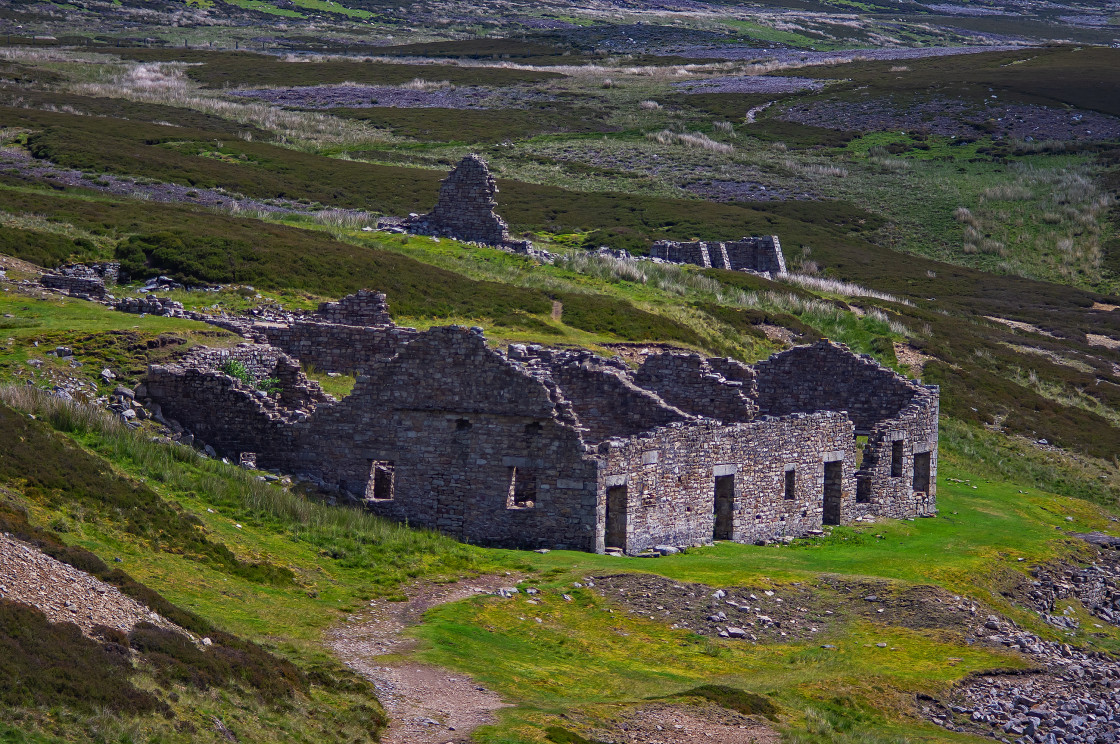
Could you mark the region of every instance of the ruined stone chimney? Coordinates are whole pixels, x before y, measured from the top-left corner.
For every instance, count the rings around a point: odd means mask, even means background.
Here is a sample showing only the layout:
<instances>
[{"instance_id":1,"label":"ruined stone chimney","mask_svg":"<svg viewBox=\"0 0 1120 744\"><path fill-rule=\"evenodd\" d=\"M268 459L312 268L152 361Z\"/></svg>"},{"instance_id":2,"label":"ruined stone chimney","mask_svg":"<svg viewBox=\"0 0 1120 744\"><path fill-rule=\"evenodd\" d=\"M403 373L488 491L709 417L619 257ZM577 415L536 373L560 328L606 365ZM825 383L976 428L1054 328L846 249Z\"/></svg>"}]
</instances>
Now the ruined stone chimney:
<instances>
[{"instance_id":1,"label":"ruined stone chimney","mask_svg":"<svg viewBox=\"0 0 1120 744\"><path fill-rule=\"evenodd\" d=\"M511 243L506 222L495 213L497 186L484 160L475 153L465 156L447 178L443 180L436 205L430 213L409 220L409 228L414 233L446 237L497 246L505 246Z\"/></svg>"}]
</instances>

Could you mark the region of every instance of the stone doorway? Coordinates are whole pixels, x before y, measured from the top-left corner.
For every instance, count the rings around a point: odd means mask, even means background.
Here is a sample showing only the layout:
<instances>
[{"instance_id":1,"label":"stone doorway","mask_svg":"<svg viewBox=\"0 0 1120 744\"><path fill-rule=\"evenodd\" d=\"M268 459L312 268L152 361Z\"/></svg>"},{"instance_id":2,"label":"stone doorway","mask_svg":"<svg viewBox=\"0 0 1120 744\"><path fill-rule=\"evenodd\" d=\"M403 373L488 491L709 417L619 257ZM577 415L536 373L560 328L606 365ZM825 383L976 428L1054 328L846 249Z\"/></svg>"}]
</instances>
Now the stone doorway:
<instances>
[{"instance_id":1,"label":"stone doorway","mask_svg":"<svg viewBox=\"0 0 1120 744\"><path fill-rule=\"evenodd\" d=\"M734 528L733 523L733 512L735 488L735 475L725 475L715 477L714 500L714 525L713 540L732 540Z\"/></svg>"},{"instance_id":2,"label":"stone doorway","mask_svg":"<svg viewBox=\"0 0 1120 744\"><path fill-rule=\"evenodd\" d=\"M617 548L625 552L627 547L628 499L628 491L625 485L611 487L607 488L607 502L605 536L605 548Z\"/></svg>"},{"instance_id":3,"label":"stone doorway","mask_svg":"<svg viewBox=\"0 0 1120 744\"><path fill-rule=\"evenodd\" d=\"M824 462L823 522L826 525L841 525L842 509L843 460Z\"/></svg>"},{"instance_id":4,"label":"stone doorway","mask_svg":"<svg viewBox=\"0 0 1120 744\"><path fill-rule=\"evenodd\" d=\"M912 487L914 492L928 493L930 487L931 471L931 455L929 451L922 453L915 453L913 457L913 466L914 470Z\"/></svg>"}]
</instances>

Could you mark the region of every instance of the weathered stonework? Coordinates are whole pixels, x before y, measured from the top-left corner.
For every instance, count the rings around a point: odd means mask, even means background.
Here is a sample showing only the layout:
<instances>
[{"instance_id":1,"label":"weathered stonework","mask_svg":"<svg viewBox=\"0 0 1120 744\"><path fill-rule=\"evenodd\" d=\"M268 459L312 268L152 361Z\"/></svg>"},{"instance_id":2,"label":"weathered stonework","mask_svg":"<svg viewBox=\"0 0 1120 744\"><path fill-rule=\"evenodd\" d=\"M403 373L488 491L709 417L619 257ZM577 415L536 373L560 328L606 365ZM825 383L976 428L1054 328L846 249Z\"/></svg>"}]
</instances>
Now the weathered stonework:
<instances>
[{"instance_id":1,"label":"weathered stonework","mask_svg":"<svg viewBox=\"0 0 1120 744\"><path fill-rule=\"evenodd\" d=\"M476 154L466 155L442 183L436 205L430 213L410 218L406 223L407 230L417 234L436 236L500 247L528 249L529 242L511 240L506 222L496 214L498 188L484 160Z\"/></svg>"},{"instance_id":2,"label":"weathered stonework","mask_svg":"<svg viewBox=\"0 0 1120 744\"><path fill-rule=\"evenodd\" d=\"M101 299L107 295L106 284L116 284L119 276L119 263L106 263L66 265L42 276L40 282L43 287L67 293L72 296Z\"/></svg>"},{"instance_id":3,"label":"weathered stonework","mask_svg":"<svg viewBox=\"0 0 1120 744\"><path fill-rule=\"evenodd\" d=\"M746 237L738 241L718 242L705 242L701 241L681 242L664 240L655 242L651 247L650 257L673 263L687 263L704 267L774 274L786 274L786 266L778 235Z\"/></svg>"},{"instance_id":4,"label":"weathered stonework","mask_svg":"<svg viewBox=\"0 0 1120 744\"><path fill-rule=\"evenodd\" d=\"M910 517L935 513L937 389L916 383L828 341L780 353L752 367L730 360L675 353L650 356L638 371L590 353L513 345L507 352L489 347L479 330L453 326L421 332L385 324L366 327L346 325L357 316L383 319L350 297L306 323L332 346L344 338L366 349L353 357L358 380L351 394L337 402L303 377L298 360L271 345L244 345L231 350L197 349L177 365L152 366L144 394L220 453L232 459L301 474L386 516L484 544L637 552L660 545L698 545L720 539L753 542L798 535L865 516ZM282 392L270 395L220 371L232 357L257 378L276 377ZM396 330L393 344L377 345Z\"/></svg>"}]
</instances>

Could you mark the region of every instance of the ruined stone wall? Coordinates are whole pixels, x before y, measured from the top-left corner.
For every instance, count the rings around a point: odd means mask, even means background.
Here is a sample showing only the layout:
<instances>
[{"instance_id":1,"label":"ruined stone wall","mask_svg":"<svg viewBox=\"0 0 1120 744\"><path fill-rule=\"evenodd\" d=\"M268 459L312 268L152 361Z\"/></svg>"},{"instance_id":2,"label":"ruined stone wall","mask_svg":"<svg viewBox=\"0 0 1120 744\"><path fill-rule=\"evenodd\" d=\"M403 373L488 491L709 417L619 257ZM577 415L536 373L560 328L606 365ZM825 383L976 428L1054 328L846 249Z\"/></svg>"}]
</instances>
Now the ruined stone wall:
<instances>
[{"instance_id":1,"label":"ruined stone wall","mask_svg":"<svg viewBox=\"0 0 1120 744\"><path fill-rule=\"evenodd\" d=\"M368 376L360 376L352 394L336 405L318 409L301 435L293 468L337 480L339 486L358 499L367 494L374 468L392 469L392 499L370 500L369 508L387 517L436 529L472 542L521 547L566 547L583 550L594 549L596 465L573 428L557 420L547 388L515 362L487 347L482 335L460 327L436 328L420 335L394 358L376 363ZM514 495L530 499L514 504Z\"/></svg>"},{"instance_id":2,"label":"ruined stone wall","mask_svg":"<svg viewBox=\"0 0 1120 744\"><path fill-rule=\"evenodd\" d=\"M774 274L786 274L786 266L784 257L778 236L771 236L746 237L738 241L729 241L724 244L724 254L729 263L727 267L736 270L745 270L760 272L768 272Z\"/></svg>"},{"instance_id":3,"label":"ruined stone wall","mask_svg":"<svg viewBox=\"0 0 1120 744\"><path fill-rule=\"evenodd\" d=\"M866 501L857 505L857 512L890 518L904 518L918 516L931 516L936 513L936 477L937 471L939 398L936 386L928 386L898 415L875 426L869 436L858 478L867 480L862 496ZM924 455L928 456L928 487L924 490L915 489L915 470L925 470L926 466L924 460L919 466L918 461ZM902 460L896 464L894 458L897 453Z\"/></svg>"},{"instance_id":4,"label":"ruined stone wall","mask_svg":"<svg viewBox=\"0 0 1120 744\"><path fill-rule=\"evenodd\" d=\"M757 397L757 377L754 369L742 363L730 358L708 358L707 361L713 370L727 379L742 383L742 393L754 401Z\"/></svg>"},{"instance_id":5,"label":"ruined stone wall","mask_svg":"<svg viewBox=\"0 0 1120 744\"><path fill-rule=\"evenodd\" d=\"M631 371L623 364L610 361L586 352L570 352L544 349L537 352L537 358L550 369L551 376L570 403L583 430L584 442L597 443L613 436L627 436L676 422L693 420L694 417L668 404L655 394L638 386L630 379Z\"/></svg>"},{"instance_id":6,"label":"ruined stone wall","mask_svg":"<svg viewBox=\"0 0 1120 744\"><path fill-rule=\"evenodd\" d=\"M365 327L356 325L346 325L308 320L297 320L288 324L274 323L255 323L252 331L263 336L271 344L280 348L303 363L322 371L352 374L367 371L377 362L391 358L419 334L415 329L386 325Z\"/></svg>"},{"instance_id":7,"label":"ruined stone wall","mask_svg":"<svg viewBox=\"0 0 1120 744\"><path fill-rule=\"evenodd\" d=\"M64 292L73 296L88 297L100 299L107 295L106 285L117 283L119 275L119 263L113 262L64 265L41 277L40 284L46 288Z\"/></svg>"},{"instance_id":8,"label":"ruined stone wall","mask_svg":"<svg viewBox=\"0 0 1120 744\"><path fill-rule=\"evenodd\" d=\"M650 256L674 263L686 263L706 267L711 267L711 262L708 244L700 241L680 242L663 240L654 242L650 250Z\"/></svg>"},{"instance_id":9,"label":"ruined stone wall","mask_svg":"<svg viewBox=\"0 0 1120 744\"><path fill-rule=\"evenodd\" d=\"M177 364L150 366L140 394L159 405L164 416L176 420L199 440L214 447L217 452L236 460L242 452L259 453L257 461L261 467L284 467L291 461L297 434L294 424L306 420L314 408L329 401L318 385L302 376L297 362L271 346L246 344L229 349L198 348ZM256 386L221 372L222 366L231 359L239 361L255 379L276 378L281 391L271 396Z\"/></svg>"},{"instance_id":10,"label":"ruined stone wall","mask_svg":"<svg viewBox=\"0 0 1120 744\"><path fill-rule=\"evenodd\" d=\"M848 412L860 433L866 434L879 422L896 416L923 387L900 376L879 364L868 355L854 355L847 347L825 340L812 345L795 347L755 364L760 413L779 416L790 413L828 410Z\"/></svg>"},{"instance_id":11,"label":"ruined stone wall","mask_svg":"<svg viewBox=\"0 0 1120 744\"><path fill-rule=\"evenodd\" d=\"M353 326L370 326L391 325L392 321L388 308L386 295L368 290L361 290L337 301L321 303L311 319L322 322Z\"/></svg>"},{"instance_id":12,"label":"ruined stone wall","mask_svg":"<svg viewBox=\"0 0 1120 744\"><path fill-rule=\"evenodd\" d=\"M503 246L511 242L507 224L495 212L498 188L483 159L475 154L468 154L442 183L436 204L430 213L410 219L407 226L414 233L448 237L464 241L470 241L497 246Z\"/></svg>"},{"instance_id":13,"label":"ruined stone wall","mask_svg":"<svg viewBox=\"0 0 1120 744\"><path fill-rule=\"evenodd\" d=\"M788 535L798 535L821 527L824 513L825 461L841 461L840 518L846 521L855 516L855 455L853 425L843 413L794 414L792 416L731 425L677 425L656 430L650 434L600 443L599 452L606 460L600 475L600 524L606 525L610 518L606 511L610 488L625 486L627 502L627 537L625 551L635 553L664 543L672 546L709 544L715 535L716 477L734 476L729 539L747 543ZM794 470L793 499L786 499L786 472Z\"/></svg>"},{"instance_id":14,"label":"ruined stone wall","mask_svg":"<svg viewBox=\"0 0 1120 744\"><path fill-rule=\"evenodd\" d=\"M184 308L182 303L166 298L153 295L145 295L140 297L126 297L117 301L114 308L121 312L171 317L184 316Z\"/></svg>"},{"instance_id":15,"label":"ruined stone wall","mask_svg":"<svg viewBox=\"0 0 1120 744\"><path fill-rule=\"evenodd\" d=\"M745 392L742 380L730 380L714 370L710 361L696 354L665 353L647 356L642 366L634 375L634 383L643 388L654 392L666 402L690 414L712 418L724 422L749 421L756 417L758 406L748 395L754 391L748 387ZM749 370L744 365L740 365L747 377ZM725 368L731 368L731 364L724 364Z\"/></svg>"},{"instance_id":16,"label":"ruined stone wall","mask_svg":"<svg viewBox=\"0 0 1120 744\"><path fill-rule=\"evenodd\" d=\"M704 267L778 274L786 274L786 266L778 236L767 236L745 237L738 241L720 242L707 242L701 241L681 242L664 240L655 242L650 248L650 256L674 263L686 263Z\"/></svg>"}]
</instances>

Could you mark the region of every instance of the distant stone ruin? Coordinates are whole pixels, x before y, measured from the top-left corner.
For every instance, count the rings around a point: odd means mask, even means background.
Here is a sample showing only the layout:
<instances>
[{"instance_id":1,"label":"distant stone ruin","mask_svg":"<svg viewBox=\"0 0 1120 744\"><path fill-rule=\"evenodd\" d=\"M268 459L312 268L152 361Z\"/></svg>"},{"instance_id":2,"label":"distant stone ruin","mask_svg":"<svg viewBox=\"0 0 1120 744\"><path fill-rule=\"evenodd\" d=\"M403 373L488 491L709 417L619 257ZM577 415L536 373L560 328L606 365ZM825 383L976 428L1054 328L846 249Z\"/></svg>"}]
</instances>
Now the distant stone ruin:
<instances>
[{"instance_id":1,"label":"distant stone ruin","mask_svg":"<svg viewBox=\"0 0 1120 744\"><path fill-rule=\"evenodd\" d=\"M106 284L116 284L119 277L119 263L108 262L88 264L73 264L60 267L42 276L40 282L43 287L66 293L75 297L101 299L107 295Z\"/></svg>"},{"instance_id":2,"label":"distant stone ruin","mask_svg":"<svg viewBox=\"0 0 1120 744\"><path fill-rule=\"evenodd\" d=\"M780 275L786 273L786 266L778 235L746 237L738 241L718 242L705 242L701 241L679 242L664 240L655 242L651 247L650 256L670 263L687 263L704 267Z\"/></svg>"},{"instance_id":3,"label":"distant stone ruin","mask_svg":"<svg viewBox=\"0 0 1120 744\"><path fill-rule=\"evenodd\" d=\"M517 241L510 237L507 223L496 213L498 188L484 160L476 154L466 155L442 183L436 205L430 213L410 218L406 223L408 230L417 234L451 238L457 240L513 249L531 247L529 241Z\"/></svg>"},{"instance_id":4,"label":"distant stone ruin","mask_svg":"<svg viewBox=\"0 0 1120 744\"><path fill-rule=\"evenodd\" d=\"M195 348L178 363L152 366L137 392L222 456L298 475L387 517L435 529L471 542L511 547L637 552L729 540L751 542L791 538L864 518L926 516L936 512L938 389L906 378L841 345L825 341L784 351L755 365L685 353L650 354L639 368L587 352L514 344L504 351L488 345L480 330L448 325L421 332L390 323L382 294L364 293L322 306L317 314L287 323L254 323L253 334L271 341L228 349ZM303 375L301 365L355 373L356 384L348 396L336 401ZM251 374L251 380L233 377L224 371L232 358ZM252 380L270 380L267 390Z\"/></svg>"}]
</instances>

